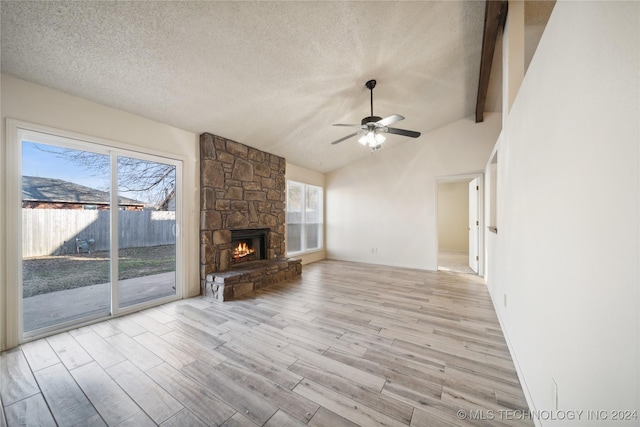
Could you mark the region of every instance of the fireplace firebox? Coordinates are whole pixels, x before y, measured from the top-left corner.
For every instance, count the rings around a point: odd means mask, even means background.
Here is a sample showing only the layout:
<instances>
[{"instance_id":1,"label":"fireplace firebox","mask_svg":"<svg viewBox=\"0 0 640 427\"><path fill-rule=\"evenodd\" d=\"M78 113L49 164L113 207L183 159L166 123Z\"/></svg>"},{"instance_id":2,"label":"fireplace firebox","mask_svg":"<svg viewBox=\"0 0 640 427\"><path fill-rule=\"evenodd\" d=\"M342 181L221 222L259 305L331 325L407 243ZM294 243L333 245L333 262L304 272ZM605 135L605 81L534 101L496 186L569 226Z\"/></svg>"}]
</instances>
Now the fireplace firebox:
<instances>
[{"instance_id":1,"label":"fireplace firebox","mask_svg":"<svg viewBox=\"0 0 640 427\"><path fill-rule=\"evenodd\" d=\"M268 229L241 229L239 230L231 230L231 266L252 261L267 259L267 241Z\"/></svg>"}]
</instances>

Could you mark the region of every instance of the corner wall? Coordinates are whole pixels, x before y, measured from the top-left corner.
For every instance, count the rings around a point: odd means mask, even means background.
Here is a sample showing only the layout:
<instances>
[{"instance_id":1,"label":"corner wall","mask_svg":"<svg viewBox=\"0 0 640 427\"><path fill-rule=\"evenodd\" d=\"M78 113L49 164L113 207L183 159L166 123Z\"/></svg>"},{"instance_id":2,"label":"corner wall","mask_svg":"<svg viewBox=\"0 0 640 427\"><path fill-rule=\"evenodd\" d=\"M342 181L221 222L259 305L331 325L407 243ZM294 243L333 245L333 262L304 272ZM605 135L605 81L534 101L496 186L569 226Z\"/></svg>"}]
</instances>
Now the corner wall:
<instances>
[{"instance_id":1,"label":"corner wall","mask_svg":"<svg viewBox=\"0 0 640 427\"><path fill-rule=\"evenodd\" d=\"M640 411L640 161L640 73L640 2L570 2L558 1L507 119L498 146L497 234L487 233L488 286L533 411L554 411L555 419L535 419L537 425L571 426L638 425L638 417L625 422L614 419L614 410ZM574 411L575 419L558 419L559 411ZM596 419L594 411L606 418Z\"/></svg>"},{"instance_id":2,"label":"corner wall","mask_svg":"<svg viewBox=\"0 0 640 427\"><path fill-rule=\"evenodd\" d=\"M186 281L184 291L185 296L197 295L200 291L198 276L198 237L199 197L198 136L192 133L138 116L111 108L3 74L1 78L1 134L0 159L2 166L0 174L0 217L2 221L0 231L1 253L0 268L0 348L4 349L17 345L17 330L16 319L6 318L7 313L15 311L15 307L8 307L7 294L7 269L16 268L6 264L6 254L11 248L6 247L6 187L8 179L4 165L6 157L6 119L10 118L100 138L124 144L128 149L142 151L149 150L170 153L183 158L183 187L184 231Z\"/></svg>"},{"instance_id":3,"label":"corner wall","mask_svg":"<svg viewBox=\"0 0 640 427\"><path fill-rule=\"evenodd\" d=\"M408 140L391 148L384 148L360 161L326 175L326 234L327 258L341 260L431 270L437 270L437 239L436 178L440 176L460 175L482 171L500 131L501 115L488 113L483 123L476 124L471 117L463 119L426 134L415 140Z\"/></svg>"}]
</instances>

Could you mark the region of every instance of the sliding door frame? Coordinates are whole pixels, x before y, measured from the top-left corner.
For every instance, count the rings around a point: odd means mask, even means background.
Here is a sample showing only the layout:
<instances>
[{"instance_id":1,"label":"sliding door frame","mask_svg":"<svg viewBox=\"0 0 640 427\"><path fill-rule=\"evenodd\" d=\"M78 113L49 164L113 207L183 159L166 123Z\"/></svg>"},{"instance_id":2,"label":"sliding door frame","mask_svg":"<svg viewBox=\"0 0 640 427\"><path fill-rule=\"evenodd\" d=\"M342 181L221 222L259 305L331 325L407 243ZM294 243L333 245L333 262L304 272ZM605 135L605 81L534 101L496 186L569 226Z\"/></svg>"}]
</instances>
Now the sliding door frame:
<instances>
[{"instance_id":1,"label":"sliding door frame","mask_svg":"<svg viewBox=\"0 0 640 427\"><path fill-rule=\"evenodd\" d=\"M182 169L185 159L178 155L130 145L114 141L12 119L6 119L6 214L6 248L16 248L6 252L7 271L6 276L6 347L10 348L22 343L53 334L81 327L89 324L123 315L182 298L185 284L184 239L181 232L183 220L183 175ZM30 134L38 137L34 142L42 142L60 146L60 139L64 140L63 147L86 150L110 156L111 169L111 187L110 230L111 242L110 247L111 313L107 316L97 315L36 330L25 334L23 323L22 246L22 140ZM119 309L118 298L118 273L117 259L113 262L113 256L117 257L118 245L118 187L117 156L125 156L154 161L164 161L176 167L176 237L175 294Z\"/></svg>"}]
</instances>

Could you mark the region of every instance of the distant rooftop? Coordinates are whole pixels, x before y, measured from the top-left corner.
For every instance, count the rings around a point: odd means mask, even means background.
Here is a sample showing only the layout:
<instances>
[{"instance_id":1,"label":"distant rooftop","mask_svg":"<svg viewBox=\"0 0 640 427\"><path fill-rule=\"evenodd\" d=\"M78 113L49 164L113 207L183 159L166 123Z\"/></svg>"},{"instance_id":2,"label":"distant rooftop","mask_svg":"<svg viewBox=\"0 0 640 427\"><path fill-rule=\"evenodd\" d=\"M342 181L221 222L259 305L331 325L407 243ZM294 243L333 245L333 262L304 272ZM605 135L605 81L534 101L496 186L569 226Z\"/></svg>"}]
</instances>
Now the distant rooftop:
<instances>
[{"instance_id":1,"label":"distant rooftop","mask_svg":"<svg viewBox=\"0 0 640 427\"><path fill-rule=\"evenodd\" d=\"M60 179L28 176L22 176L22 201L28 201L58 203L67 203L88 204L105 205L110 203L110 193ZM140 201L125 197L118 197L118 204L128 206L139 206L144 207L145 203Z\"/></svg>"}]
</instances>

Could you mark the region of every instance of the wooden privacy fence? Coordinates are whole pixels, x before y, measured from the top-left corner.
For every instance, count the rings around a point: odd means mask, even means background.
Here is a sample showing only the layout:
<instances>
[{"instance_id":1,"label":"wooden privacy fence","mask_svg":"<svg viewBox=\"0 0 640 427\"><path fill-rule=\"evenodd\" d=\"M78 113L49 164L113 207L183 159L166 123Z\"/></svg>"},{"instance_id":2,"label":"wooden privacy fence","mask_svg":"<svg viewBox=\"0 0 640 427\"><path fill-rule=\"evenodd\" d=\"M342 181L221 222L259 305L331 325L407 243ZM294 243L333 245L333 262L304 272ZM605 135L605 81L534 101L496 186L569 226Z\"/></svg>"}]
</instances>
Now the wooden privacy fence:
<instances>
[{"instance_id":1,"label":"wooden privacy fence","mask_svg":"<svg viewBox=\"0 0 640 427\"><path fill-rule=\"evenodd\" d=\"M22 209L22 257L29 257L76 253L76 238L83 240L94 239L90 249L97 251L110 250L110 212L101 210L43 209ZM175 244L175 211L118 211L118 245L120 249L135 247L142 247Z\"/></svg>"}]
</instances>

